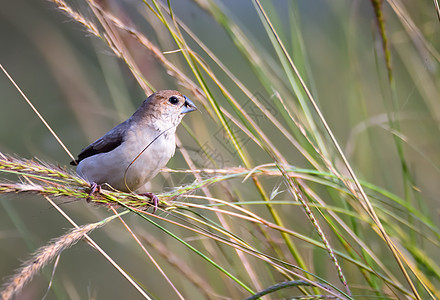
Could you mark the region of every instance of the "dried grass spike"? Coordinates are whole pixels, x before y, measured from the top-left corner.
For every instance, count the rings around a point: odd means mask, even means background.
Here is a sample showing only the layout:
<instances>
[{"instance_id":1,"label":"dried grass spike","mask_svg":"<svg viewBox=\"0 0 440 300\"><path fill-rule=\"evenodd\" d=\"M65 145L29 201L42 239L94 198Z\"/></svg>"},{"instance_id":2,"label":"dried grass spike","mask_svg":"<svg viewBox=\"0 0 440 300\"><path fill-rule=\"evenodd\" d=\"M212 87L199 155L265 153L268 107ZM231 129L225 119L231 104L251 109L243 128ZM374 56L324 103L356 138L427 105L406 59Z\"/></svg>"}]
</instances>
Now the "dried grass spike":
<instances>
[{"instance_id":1,"label":"dried grass spike","mask_svg":"<svg viewBox=\"0 0 440 300\"><path fill-rule=\"evenodd\" d=\"M91 231L104 225L107 222L100 222L79 227L68 232L64 235L53 240L47 245L39 248L31 258L24 262L14 275L9 278L3 285L0 294L2 300L12 299L13 296L21 291L24 286L45 266L52 261L63 251L69 248L75 244Z\"/></svg>"}]
</instances>

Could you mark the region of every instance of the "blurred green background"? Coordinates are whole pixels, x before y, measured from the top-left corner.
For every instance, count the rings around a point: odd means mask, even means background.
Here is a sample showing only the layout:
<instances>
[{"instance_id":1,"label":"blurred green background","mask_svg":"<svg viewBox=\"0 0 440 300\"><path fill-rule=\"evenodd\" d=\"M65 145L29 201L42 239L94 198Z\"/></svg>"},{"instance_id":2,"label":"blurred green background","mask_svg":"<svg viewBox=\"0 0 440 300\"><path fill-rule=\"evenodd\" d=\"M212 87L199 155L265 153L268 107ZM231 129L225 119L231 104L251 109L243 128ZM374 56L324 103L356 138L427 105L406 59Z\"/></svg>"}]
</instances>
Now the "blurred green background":
<instances>
[{"instance_id":1,"label":"blurred green background","mask_svg":"<svg viewBox=\"0 0 440 300\"><path fill-rule=\"evenodd\" d=\"M263 3L294 60L298 65L323 114L359 177L403 197L405 193L401 164L393 140L394 133L402 139L406 162L414 179L413 197L424 204L414 205L429 214L435 226L439 225L439 167L440 159L438 50L440 45L439 24L432 1L384 1L385 24L391 50L397 112L393 111L381 41L372 4L368 1L304 1L277 1ZM48 1L0 1L0 61L35 106L74 155L112 127L130 116L146 96L129 69L108 47ZM1 195L0 200L0 277L9 276L30 253L71 227L42 197L26 195ZM69 299L136 299L141 296L103 258L83 242L64 252L55 273L54 292L49 292L49 298ZM28 158L37 158L55 165L66 166L70 159L6 77L0 74L0 152ZM174 12L244 84L284 124L279 109L273 102L273 96L262 85L254 69L214 17L193 1L170 1ZM201 147L213 152L215 162L219 168L242 166L232 148L224 147L221 126L211 120L203 105L195 101L201 111L187 116L184 122L198 136L196 143L181 125L178 131L183 147L187 149L199 167L215 167L214 163L199 156ZM175 296L148 260L139 260L134 242L118 224L109 224L92 235L125 269L135 276L137 271L143 283L155 287L154 292L159 299L171 299ZM240 28L267 64L272 66L285 95L290 90L288 81L254 6L250 1L215 1ZM140 1L114 1L107 5L165 51L173 51L177 48L160 24ZM178 83L148 51L133 46L133 56L146 79L157 89L178 89L194 100L189 91ZM258 112L257 121L292 165L310 169L310 164L294 149L262 114ZM55 200L81 224L97 221L110 213L106 209L67 199ZM51 268L46 268L44 276L37 276L17 299L34 299L44 294ZM190 184L195 178L182 175L164 176L154 179L153 191L168 190L177 184ZM254 111L249 101L215 65L212 69L230 90L248 113ZM242 140L255 165L272 162L269 157L244 135ZM303 214L291 218L289 226L305 234L315 235ZM235 191L251 200L255 194L254 188L231 182ZM401 133L392 132L386 114L391 111L400 120ZM136 216L130 216L128 222L161 238L163 234L145 224L139 224ZM170 168L188 168L178 150L169 164ZM67 2L87 17L92 14L82 2ZM189 299L203 298L202 294L186 285L183 289ZM264 184L269 192L282 183L282 179L268 179ZM211 84L216 101L221 105L228 106L221 93ZM188 43L205 61L210 60L193 41ZM429 246L426 250L432 259L438 259L438 248ZM200 272L212 280L217 277L205 265ZM183 65L178 53L165 55L177 64ZM175 248L190 261L193 255L185 249ZM239 299L243 294L230 292L230 298ZM395 3L407 10L397 13ZM289 198L286 192L281 198ZM303 39L300 46L298 36Z\"/></svg>"}]
</instances>

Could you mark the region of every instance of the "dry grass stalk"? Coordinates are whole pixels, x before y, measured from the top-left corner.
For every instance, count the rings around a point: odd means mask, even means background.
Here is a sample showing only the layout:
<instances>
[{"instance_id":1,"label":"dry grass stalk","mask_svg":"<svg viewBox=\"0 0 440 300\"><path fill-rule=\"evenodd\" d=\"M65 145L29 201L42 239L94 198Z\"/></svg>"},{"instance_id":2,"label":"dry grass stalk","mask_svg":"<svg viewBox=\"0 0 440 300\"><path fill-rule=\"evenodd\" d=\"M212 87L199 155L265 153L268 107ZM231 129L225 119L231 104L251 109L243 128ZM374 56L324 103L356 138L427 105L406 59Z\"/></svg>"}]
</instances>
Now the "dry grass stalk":
<instances>
[{"instance_id":1,"label":"dry grass stalk","mask_svg":"<svg viewBox=\"0 0 440 300\"><path fill-rule=\"evenodd\" d=\"M46 177L50 179L57 179L69 181L79 184L83 184L86 182L78 177L72 174L65 169L46 163L40 161L18 158L0 153L0 171L11 173L19 174L34 175Z\"/></svg>"},{"instance_id":2,"label":"dry grass stalk","mask_svg":"<svg viewBox=\"0 0 440 300\"><path fill-rule=\"evenodd\" d=\"M84 26L90 33L96 36L100 37L100 34L98 29L95 25L95 24L89 21L80 14L79 13L75 11L63 1L61 0L50 0L57 5L57 7L68 15L73 19Z\"/></svg>"},{"instance_id":3,"label":"dry grass stalk","mask_svg":"<svg viewBox=\"0 0 440 300\"><path fill-rule=\"evenodd\" d=\"M213 299L226 298L226 297L218 295L206 279L202 277L196 272L184 261L180 258L163 243L147 231L143 231L142 235L140 236L144 242L155 249L159 255L166 259L176 270L180 271L184 278L185 278L194 284L205 297L207 299Z\"/></svg>"},{"instance_id":4,"label":"dry grass stalk","mask_svg":"<svg viewBox=\"0 0 440 300\"><path fill-rule=\"evenodd\" d=\"M96 229L102 226L112 219L108 219L104 222L102 222L85 225L70 231L64 235L55 239L47 245L39 248L31 258L24 262L14 275L10 277L8 281L4 284L0 293L1 299L5 300L10 299L16 294L20 292L25 285L44 267L53 260L65 250L71 247L83 238L87 234Z\"/></svg>"}]
</instances>

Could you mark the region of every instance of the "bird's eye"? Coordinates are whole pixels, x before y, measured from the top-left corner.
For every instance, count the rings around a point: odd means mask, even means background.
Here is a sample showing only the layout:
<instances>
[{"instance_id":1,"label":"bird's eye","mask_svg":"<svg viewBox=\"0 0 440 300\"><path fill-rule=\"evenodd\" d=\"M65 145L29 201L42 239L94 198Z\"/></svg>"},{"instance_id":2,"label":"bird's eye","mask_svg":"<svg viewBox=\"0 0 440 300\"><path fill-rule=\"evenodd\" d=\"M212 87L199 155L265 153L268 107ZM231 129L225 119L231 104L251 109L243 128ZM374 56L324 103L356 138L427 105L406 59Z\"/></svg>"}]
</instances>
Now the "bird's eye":
<instances>
[{"instance_id":1,"label":"bird's eye","mask_svg":"<svg viewBox=\"0 0 440 300\"><path fill-rule=\"evenodd\" d=\"M175 96L171 96L168 101L172 104L175 105L179 103L179 99Z\"/></svg>"}]
</instances>

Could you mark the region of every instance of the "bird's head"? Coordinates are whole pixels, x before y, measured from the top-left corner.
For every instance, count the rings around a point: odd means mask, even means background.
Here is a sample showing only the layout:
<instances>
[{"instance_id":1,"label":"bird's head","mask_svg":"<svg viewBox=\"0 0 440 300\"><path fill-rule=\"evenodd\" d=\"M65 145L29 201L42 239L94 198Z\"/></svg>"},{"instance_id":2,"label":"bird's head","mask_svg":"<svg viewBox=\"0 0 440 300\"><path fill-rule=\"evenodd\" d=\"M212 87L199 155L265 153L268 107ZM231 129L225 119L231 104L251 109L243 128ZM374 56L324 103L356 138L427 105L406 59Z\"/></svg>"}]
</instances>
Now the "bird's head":
<instances>
[{"instance_id":1,"label":"bird's head","mask_svg":"<svg viewBox=\"0 0 440 300\"><path fill-rule=\"evenodd\" d=\"M142 104L134 114L133 117L149 123L153 122L158 128L165 129L171 126L177 126L186 113L197 110L197 108L192 101L178 91L170 90L162 90L150 95Z\"/></svg>"}]
</instances>

